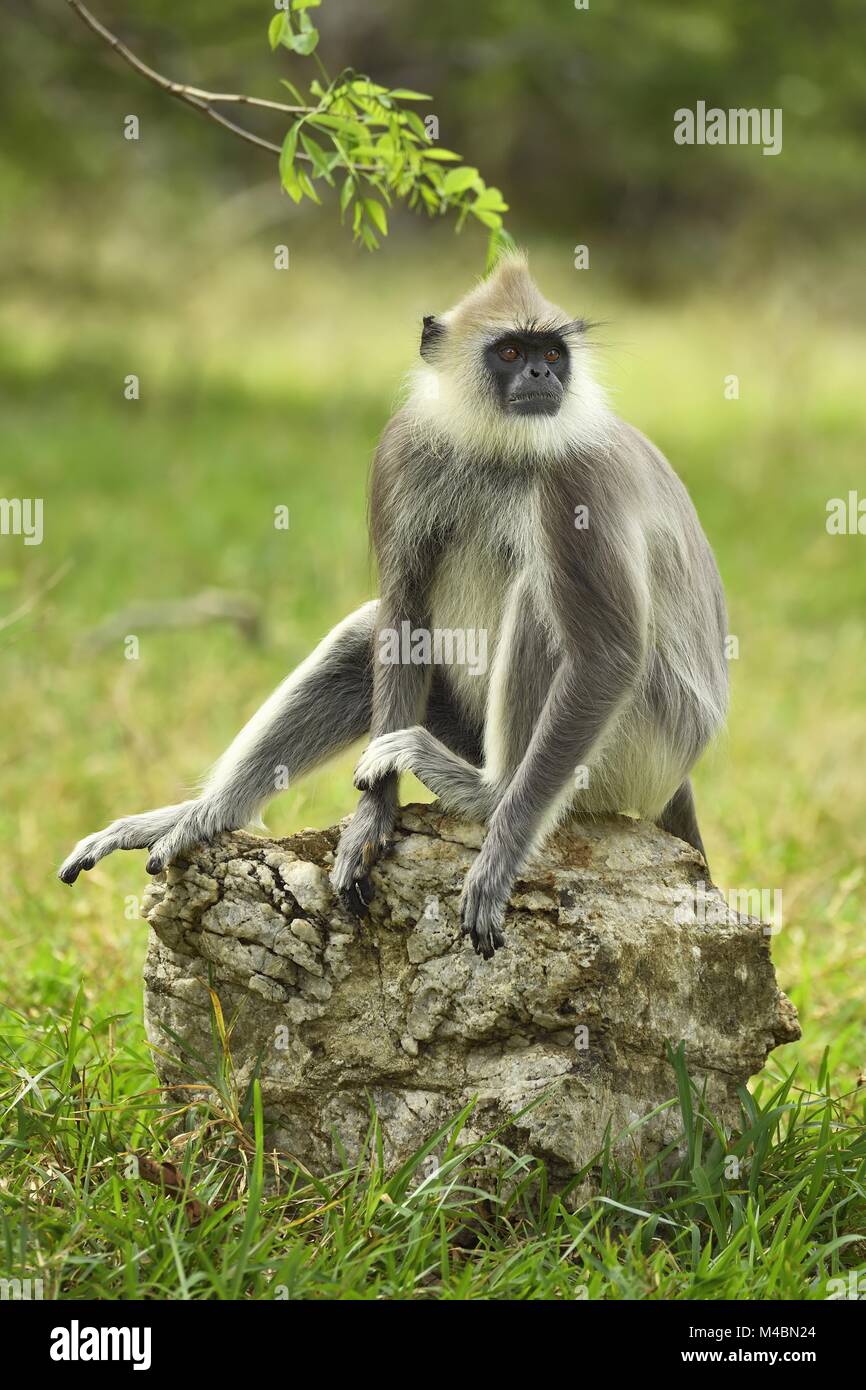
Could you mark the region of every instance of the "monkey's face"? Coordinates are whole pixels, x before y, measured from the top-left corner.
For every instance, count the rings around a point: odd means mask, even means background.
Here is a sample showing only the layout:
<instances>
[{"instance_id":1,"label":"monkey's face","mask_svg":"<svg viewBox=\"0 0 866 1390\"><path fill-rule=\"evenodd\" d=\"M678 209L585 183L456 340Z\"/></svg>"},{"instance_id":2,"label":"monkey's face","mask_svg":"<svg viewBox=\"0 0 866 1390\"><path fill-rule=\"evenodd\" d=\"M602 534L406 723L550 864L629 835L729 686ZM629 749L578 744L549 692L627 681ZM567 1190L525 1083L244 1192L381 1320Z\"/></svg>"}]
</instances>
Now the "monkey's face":
<instances>
[{"instance_id":1,"label":"monkey's face","mask_svg":"<svg viewBox=\"0 0 866 1390\"><path fill-rule=\"evenodd\" d=\"M495 395L502 412L508 417L553 416L559 411L570 374L569 352L564 339L554 332L523 332L508 333L488 345L484 352L484 365L493 385Z\"/></svg>"},{"instance_id":2,"label":"monkey's face","mask_svg":"<svg viewBox=\"0 0 866 1390\"><path fill-rule=\"evenodd\" d=\"M470 457L539 461L561 455L564 449L587 442L606 441L610 420L601 390L592 374L590 353L584 340L588 324L545 299L532 282L523 255L503 256L494 271L456 305L442 314L425 316L419 351L426 366L413 372L413 389L406 409L420 428L429 428L438 440L443 436Z\"/></svg>"}]
</instances>

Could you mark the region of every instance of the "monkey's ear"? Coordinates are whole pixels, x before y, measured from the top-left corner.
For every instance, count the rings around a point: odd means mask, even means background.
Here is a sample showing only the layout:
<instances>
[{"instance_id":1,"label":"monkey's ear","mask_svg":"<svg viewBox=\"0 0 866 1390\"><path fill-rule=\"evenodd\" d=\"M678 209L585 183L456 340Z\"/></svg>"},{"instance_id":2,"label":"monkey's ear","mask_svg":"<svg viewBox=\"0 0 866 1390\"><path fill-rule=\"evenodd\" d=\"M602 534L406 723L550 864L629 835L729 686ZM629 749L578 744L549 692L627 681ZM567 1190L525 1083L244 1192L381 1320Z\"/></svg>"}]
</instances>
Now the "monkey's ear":
<instances>
[{"instance_id":1,"label":"monkey's ear","mask_svg":"<svg viewBox=\"0 0 866 1390\"><path fill-rule=\"evenodd\" d=\"M420 354L425 360L430 361L434 360L435 354L435 347L445 334L445 328L434 315L428 315L423 318L420 347Z\"/></svg>"}]
</instances>

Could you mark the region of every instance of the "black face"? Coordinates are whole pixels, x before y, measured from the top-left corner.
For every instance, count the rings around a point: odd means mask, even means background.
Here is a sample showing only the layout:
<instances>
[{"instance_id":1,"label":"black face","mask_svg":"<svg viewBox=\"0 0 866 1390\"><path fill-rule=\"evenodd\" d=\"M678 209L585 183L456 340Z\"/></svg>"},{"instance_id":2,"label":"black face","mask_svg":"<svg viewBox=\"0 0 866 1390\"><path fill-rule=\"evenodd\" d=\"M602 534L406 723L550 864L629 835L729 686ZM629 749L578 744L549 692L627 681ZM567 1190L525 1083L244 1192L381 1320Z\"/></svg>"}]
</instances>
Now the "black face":
<instances>
[{"instance_id":1,"label":"black face","mask_svg":"<svg viewBox=\"0 0 866 1390\"><path fill-rule=\"evenodd\" d=\"M503 411L510 416L555 415L560 407L570 372L569 353L564 340L554 333L525 332L510 334L499 339L485 350L485 365L490 373Z\"/></svg>"}]
</instances>

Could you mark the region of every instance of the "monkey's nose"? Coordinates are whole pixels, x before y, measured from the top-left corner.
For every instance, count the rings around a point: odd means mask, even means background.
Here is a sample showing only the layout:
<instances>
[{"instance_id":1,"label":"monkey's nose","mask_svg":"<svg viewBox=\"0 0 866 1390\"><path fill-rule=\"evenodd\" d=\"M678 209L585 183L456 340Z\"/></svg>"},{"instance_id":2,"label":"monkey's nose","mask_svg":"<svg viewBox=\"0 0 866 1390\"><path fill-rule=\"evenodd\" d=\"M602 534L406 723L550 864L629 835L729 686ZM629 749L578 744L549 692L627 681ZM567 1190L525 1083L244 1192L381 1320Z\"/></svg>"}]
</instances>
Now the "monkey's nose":
<instances>
[{"instance_id":1,"label":"monkey's nose","mask_svg":"<svg viewBox=\"0 0 866 1390\"><path fill-rule=\"evenodd\" d=\"M530 372L533 377L537 378L540 374L538 370L530 367Z\"/></svg>"}]
</instances>

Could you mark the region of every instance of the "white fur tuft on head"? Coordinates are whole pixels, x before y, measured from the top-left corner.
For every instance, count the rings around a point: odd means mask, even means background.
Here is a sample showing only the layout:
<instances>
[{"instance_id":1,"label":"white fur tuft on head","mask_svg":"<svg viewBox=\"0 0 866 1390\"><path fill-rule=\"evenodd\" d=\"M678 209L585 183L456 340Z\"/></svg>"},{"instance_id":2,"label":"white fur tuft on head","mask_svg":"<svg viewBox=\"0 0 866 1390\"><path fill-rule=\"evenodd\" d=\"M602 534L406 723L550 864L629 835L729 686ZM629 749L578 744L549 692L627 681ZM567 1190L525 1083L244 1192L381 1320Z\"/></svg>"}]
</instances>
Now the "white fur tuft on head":
<instances>
[{"instance_id":1,"label":"white fur tuft on head","mask_svg":"<svg viewBox=\"0 0 866 1390\"><path fill-rule=\"evenodd\" d=\"M544 460L571 448L603 448L611 437L612 417L602 388L593 376L582 325L542 295L530 276L527 257L522 251L503 255L490 274L454 307L437 318L442 330L427 361L410 373L407 412L412 426L434 441L448 442L465 454L488 458ZM571 371L561 407L556 415L509 419L499 405L482 359L487 347L508 332L551 331L565 338L571 347Z\"/></svg>"}]
</instances>

